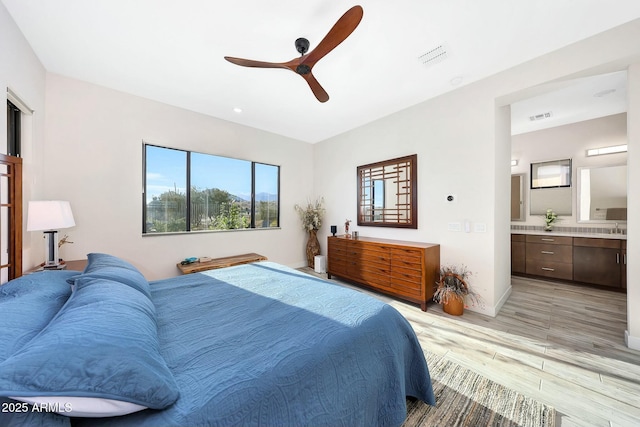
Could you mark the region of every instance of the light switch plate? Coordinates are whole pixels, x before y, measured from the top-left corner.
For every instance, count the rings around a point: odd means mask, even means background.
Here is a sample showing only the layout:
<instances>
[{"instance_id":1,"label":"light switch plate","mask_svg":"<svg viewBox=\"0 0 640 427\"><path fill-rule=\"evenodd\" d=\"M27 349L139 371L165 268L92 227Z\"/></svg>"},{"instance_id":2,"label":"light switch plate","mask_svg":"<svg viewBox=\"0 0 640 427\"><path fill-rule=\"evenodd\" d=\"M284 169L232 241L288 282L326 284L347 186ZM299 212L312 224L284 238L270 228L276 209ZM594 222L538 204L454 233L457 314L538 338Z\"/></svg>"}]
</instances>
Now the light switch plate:
<instances>
[{"instance_id":1,"label":"light switch plate","mask_svg":"<svg viewBox=\"0 0 640 427\"><path fill-rule=\"evenodd\" d=\"M461 223L457 222L451 222L453 223L448 223L448 231L452 231L459 232L462 230L462 226Z\"/></svg>"},{"instance_id":2,"label":"light switch plate","mask_svg":"<svg viewBox=\"0 0 640 427\"><path fill-rule=\"evenodd\" d=\"M474 226L474 231L477 232L481 232L483 233L487 231L486 224L484 223L475 223Z\"/></svg>"}]
</instances>

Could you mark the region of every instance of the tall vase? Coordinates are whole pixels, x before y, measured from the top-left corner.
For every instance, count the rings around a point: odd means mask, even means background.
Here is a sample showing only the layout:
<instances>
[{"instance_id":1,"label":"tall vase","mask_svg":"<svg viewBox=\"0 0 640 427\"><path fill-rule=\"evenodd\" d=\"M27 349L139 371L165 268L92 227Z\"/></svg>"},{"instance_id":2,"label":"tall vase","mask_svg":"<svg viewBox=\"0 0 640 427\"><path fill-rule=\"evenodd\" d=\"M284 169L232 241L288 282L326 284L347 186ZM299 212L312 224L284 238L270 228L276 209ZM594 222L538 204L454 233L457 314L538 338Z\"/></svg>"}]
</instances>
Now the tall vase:
<instances>
[{"instance_id":1,"label":"tall vase","mask_svg":"<svg viewBox=\"0 0 640 427\"><path fill-rule=\"evenodd\" d=\"M314 268L315 256L320 254L320 246L319 242L317 238L317 230L313 229L309 231L309 234L306 247L307 264L309 268Z\"/></svg>"}]
</instances>

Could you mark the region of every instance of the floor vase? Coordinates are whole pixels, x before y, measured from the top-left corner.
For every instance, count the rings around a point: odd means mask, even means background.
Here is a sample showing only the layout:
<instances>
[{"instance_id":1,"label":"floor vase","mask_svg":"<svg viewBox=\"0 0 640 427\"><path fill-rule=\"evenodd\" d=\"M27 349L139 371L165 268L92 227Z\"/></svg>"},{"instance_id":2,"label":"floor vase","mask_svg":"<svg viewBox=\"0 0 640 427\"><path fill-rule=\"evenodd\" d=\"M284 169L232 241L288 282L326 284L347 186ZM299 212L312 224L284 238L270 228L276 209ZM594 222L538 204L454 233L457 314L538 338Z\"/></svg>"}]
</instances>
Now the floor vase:
<instances>
[{"instance_id":1,"label":"floor vase","mask_svg":"<svg viewBox=\"0 0 640 427\"><path fill-rule=\"evenodd\" d=\"M311 230L310 229L306 247L307 266L314 269L315 256L320 254L320 246L319 242L317 238L317 230Z\"/></svg>"}]
</instances>

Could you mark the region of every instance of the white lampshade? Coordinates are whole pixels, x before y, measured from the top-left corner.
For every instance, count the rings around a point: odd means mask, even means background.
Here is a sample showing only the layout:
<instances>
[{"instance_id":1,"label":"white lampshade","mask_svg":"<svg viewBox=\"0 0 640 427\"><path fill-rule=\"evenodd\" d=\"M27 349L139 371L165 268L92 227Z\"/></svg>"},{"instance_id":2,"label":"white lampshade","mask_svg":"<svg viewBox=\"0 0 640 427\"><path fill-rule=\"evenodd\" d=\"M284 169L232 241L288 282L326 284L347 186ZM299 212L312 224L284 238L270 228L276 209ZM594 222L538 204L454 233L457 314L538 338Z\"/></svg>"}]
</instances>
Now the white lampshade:
<instances>
[{"instance_id":1,"label":"white lampshade","mask_svg":"<svg viewBox=\"0 0 640 427\"><path fill-rule=\"evenodd\" d=\"M75 223L69 201L30 201L28 205L27 231L51 230L55 230L67 228L75 226Z\"/></svg>"}]
</instances>

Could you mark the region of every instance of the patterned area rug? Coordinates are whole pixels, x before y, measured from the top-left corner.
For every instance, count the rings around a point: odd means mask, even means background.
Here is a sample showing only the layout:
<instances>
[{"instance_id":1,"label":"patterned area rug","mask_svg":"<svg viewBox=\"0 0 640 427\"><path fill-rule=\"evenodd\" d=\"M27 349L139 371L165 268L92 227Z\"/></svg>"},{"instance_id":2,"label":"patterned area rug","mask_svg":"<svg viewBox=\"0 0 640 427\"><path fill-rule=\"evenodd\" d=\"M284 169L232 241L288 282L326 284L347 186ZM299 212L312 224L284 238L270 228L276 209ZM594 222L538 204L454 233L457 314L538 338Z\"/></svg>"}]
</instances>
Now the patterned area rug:
<instances>
[{"instance_id":1,"label":"patterned area rug","mask_svg":"<svg viewBox=\"0 0 640 427\"><path fill-rule=\"evenodd\" d=\"M402 427L438 426L443 427L464 426L527 427L555 427L556 412L554 408L544 405L517 392L504 387L461 366L431 353L426 352L427 360L436 398L437 406L433 407L417 400L407 399L408 415Z\"/></svg>"}]
</instances>

